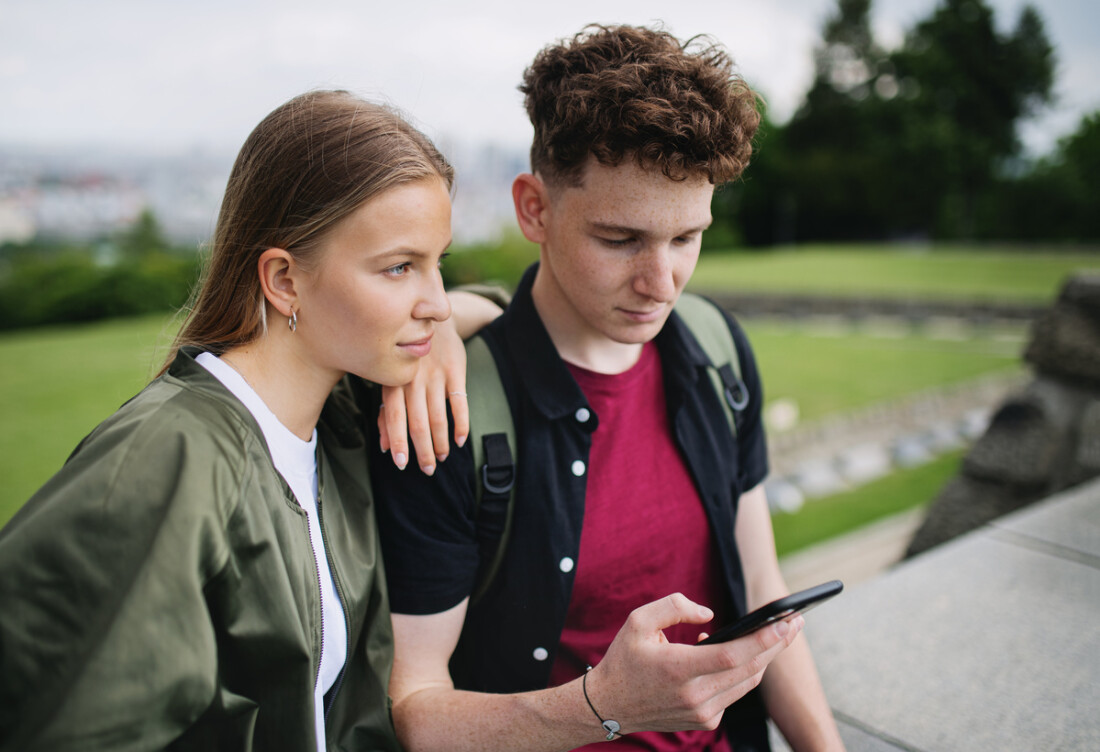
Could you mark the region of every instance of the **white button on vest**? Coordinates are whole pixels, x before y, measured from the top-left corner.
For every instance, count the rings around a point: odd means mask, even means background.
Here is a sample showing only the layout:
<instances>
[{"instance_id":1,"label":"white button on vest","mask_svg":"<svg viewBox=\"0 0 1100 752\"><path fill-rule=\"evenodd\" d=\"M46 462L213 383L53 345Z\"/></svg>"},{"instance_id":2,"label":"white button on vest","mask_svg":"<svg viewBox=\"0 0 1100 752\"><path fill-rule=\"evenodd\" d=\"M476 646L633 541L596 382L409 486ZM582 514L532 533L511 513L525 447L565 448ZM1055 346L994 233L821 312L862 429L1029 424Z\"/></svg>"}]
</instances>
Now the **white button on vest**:
<instances>
[{"instance_id":1,"label":"white button on vest","mask_svg":"<svg viewBox=\"0 0 1100 752\"><path fill-rule=\"evenodd\" d=\"M583 407L578 409L575 413L575 418L578 422L582 423L586 423L589 419L591 415L590 411L586 408Z\"/></svg>"},{"instance_id":2,"label":"white button on vest","mask_svg":"<svg viewBox=\"0 0 1100 752\"><path fill-rule=\"evenodd\" d=\"M574 567L574 560L569 557L563 557L559 563L559 568L563 573L567 573L572 571Z\"/></svg>"},{"instance_id":3,"label":"white button on vest","mask_svg":"<svg viewBox=\"0 0 1100 752\"><path fill-rule=\"evenodd\" d=\"M548 657L549 653L545 648L539 647L533 651L533 657L538 661L545 661Z\"/></svg>"},{"instance_id":4,"label":"white button on vest","mask_svg":"<svg viewBox=\"0 0 1100 752\"><path fill-rule=\"evenodd\" d=\"M586 468L584 462L579 460L575 460L572 464L571 468L572 472L575 476L582 476L585 472Z\"/></svg>"}]
</instances>

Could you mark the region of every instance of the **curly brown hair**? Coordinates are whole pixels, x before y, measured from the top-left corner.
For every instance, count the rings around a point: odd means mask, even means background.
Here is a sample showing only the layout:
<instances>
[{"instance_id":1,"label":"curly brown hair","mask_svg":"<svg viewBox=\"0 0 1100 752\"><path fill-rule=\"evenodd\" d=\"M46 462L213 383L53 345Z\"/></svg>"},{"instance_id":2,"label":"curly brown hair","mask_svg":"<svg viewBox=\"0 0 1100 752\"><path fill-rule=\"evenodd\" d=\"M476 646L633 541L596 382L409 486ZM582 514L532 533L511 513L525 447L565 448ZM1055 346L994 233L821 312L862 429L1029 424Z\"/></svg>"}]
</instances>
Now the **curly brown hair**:
<instances>
[{"instance_id":1,"label":"curly brown hair","mask_svg":"<svg viewBox=\"0 0 1100 752\"><path fill-rule=\"evenodd\" d=\"M718 43L704 35L682 42L666 32L642 27L589 25L571 39L544 48L526 70L520 88L535 132L531 152L531 168L550 184L579 185L583 169L590 153L602 164L614 166L631 157L646 169L658 169L670 179L679 180L703 173L711 183L720 184L738 177L750 161L753 137L760 122L759 97L735 71L732 59Z\"/></svg>"}]
</instances>

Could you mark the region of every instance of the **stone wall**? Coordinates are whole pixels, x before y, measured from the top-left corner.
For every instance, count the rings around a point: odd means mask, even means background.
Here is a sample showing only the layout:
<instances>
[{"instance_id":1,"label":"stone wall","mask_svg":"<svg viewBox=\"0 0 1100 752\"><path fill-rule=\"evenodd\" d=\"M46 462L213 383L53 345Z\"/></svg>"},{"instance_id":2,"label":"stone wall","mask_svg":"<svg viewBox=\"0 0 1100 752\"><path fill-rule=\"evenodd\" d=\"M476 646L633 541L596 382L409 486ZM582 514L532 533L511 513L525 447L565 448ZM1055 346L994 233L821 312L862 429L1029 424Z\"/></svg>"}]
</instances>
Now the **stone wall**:
<instances>
[{"instance_id":1,"label":"stone wall","mask_svg":"<svg viewBox=\"0 0 1100 752\"><path fill-rule=\"evenodd\" d=\"M994 413L986 431L974 444L964 460L960 474L948 484L930 506L928 515L909 545L907 556L912 556L984 524L1008 512L1100 475L1100 274L1079 274L1066 281L1055 304L1036 319L1024 357L1035 376L1021 391L1007 398Z\"/></svg>"}]
</instances>

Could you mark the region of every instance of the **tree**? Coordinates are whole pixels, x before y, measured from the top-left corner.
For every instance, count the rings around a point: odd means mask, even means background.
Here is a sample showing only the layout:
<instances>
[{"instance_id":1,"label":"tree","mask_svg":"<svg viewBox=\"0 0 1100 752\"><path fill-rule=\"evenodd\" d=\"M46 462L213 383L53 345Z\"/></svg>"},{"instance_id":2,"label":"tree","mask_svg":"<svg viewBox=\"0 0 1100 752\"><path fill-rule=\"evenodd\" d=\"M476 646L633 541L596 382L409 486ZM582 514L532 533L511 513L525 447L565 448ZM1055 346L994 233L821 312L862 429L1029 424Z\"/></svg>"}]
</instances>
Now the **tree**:
<instances>
[{"instance_id":1,"label":"tree","mask_svg":"<svg viewBox=\"0 0 1100 752\"><path fill-rule=\"evenodd\" d=\"M136 261L155 254L161 253L169 248L169 244L164 237L159 222L151 209L145 207L131 226L120 234L117 241L121 257L126 261Z\"/></svg>"},{"instance_id":2,"label":"tree","mask_svg":"<svg viewBox=\"0 0 1100 752\"><path fill-rule=\"evenodd\" d=\"M1037 11L1026 5L1011 36L996 32L992 10L981 0L946 0L910 33L902 49L890 57L901 87L912 95L893 99L888 108L890 124L897 129L897 164L912 184L911 203L913 210L904 220L925 227L934 234L961 237L973 236L975 205L982 192L990 188L1000 166L1019 152L1018 123L1052 100L1054 54Z\"/></svg>"},{"instance_id":3,"label":"tree","mask_svg":"<svg viewBox=\"0 0 1100 752\"><path fill-rule=\"evenodd\" d=\"M1100 241L1100 213L1096 212L1097 198L1100 194L1100 109L1083 117L1078 129L1059 144L1063 168L1067 173L1067 179L1074 190L1073 195L1067 198L1076 209L1078 240Z\"/></svg>"},{"instance_id":4,"label":"tree","mask_svg":"<svg viewBox=\"0 0 1100 752\"><path fill-rule=\"evenodd\" d=\"M713 224L703 237L703 250L724 249L743 245L760 246L789 243L793 241L793 218L790 214L792 198L787 177L790 171L787 161L787 149L784 143L785 130L773 123L764 109L754 141L754 152L751 162L740 179L717 188L712 203Z\"/></svg>"},{"instance_id":5,"label":"tree","mask_svg":"<svg viewBox=\"0 0 1100 752\"><path fill-rule=\"evenodd\" d=\"M815 58L815 77L803 103L787 126L764 124L762 149L747 172L744 184L715 199L715 218L735 212L747 243L916 237L975 238L988 218L996 214L1008 168L1019 155L1018 125L1051 101L1055 58L1038 12L1025 5L1011 33L998 33L991 9L981 0L945 0L909 32L902 47L889 54L873 39L870 22L871 0L838 0L834 13L827 19Z\"/></svg>"},{"instance_id":6,"label":"tree","mask_svg":"<svg viewBox=\"0 0 1100 752\"><path fill-rule=\"evenodd\" d=\"M1053 154L1041 160L1027 173L1002 180L995 201L990 201L984 213L982 228L986 237L1004 239L1056 239L1078 242L1095 242L1100 239L1100 215L1096 210L1097 198L1100 194L1100 110L1083 117L1075 132L1063 138Z\"/></svg>"},{"instance_id":7,"label":"tree","mask_svg":"<svg viewBox=\"0 0 1100 752\"><path fill-rule=\"evenodd\" d=\"M874 145L885 137L879 123L879 99L896 95L889 61L881 46L874 41L870 23L871 0L838 0L836 11L826 20L822 43L815 52L815 77L807 96L780 140L787 150L784 196L776 202L789 220L788 235L797 240L826 239L857 239L881 236L886 231L884 207L878 188L884 177L883 147Z\"/></svg>"}]
</instances>

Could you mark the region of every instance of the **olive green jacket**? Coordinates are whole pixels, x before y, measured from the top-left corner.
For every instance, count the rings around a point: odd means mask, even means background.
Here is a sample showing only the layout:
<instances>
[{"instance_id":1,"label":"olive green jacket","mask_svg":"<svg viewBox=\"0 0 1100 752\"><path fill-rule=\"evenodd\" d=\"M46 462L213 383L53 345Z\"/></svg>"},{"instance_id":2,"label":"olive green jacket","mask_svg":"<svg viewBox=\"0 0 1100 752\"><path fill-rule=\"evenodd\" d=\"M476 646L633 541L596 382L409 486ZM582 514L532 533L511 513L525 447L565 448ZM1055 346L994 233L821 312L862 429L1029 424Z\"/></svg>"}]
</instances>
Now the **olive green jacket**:
<instances>
[{"instance_id":1,"label":"olive green jacket","mask_svg":"<svg viewBox=\"0 0 1100 752\"><path fill-rule=\"evenodd\" d=\"M310 543L306 515L274 468L262 433L246 408L193 358L198 352L187 347L167 371L86 437L61 469L0 532L0 750L312 750L315 746L313 699L322 635L318 572ZM338 389L327 402L318 427L320 510L330 566L347 617L348 657L344 673L326 699L328 747L343 750L396 750L386 691L392 663L392 640L387 597L357 415Z\"/></svg>"}]
</instances>

